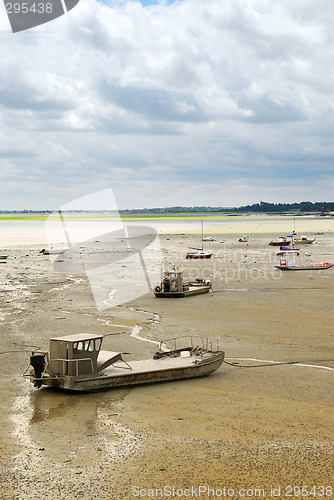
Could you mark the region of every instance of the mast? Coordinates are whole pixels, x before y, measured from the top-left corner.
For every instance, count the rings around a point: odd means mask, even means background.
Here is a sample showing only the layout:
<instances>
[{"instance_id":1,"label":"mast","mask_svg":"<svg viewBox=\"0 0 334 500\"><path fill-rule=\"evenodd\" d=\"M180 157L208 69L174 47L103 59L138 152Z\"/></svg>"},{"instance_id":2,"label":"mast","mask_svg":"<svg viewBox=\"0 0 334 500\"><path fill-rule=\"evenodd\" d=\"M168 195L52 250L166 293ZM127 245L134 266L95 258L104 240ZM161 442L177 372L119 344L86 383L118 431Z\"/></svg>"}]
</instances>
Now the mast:
<instances>
[{"instance_id":1,"label":"mast","mask_svg":"<svg viewBox=\"0 0 334 500\"><path fill-rule=\"evenodd\" d=\"M202 232L202 249L201 247L202 251L204 250L203 237L204 237L203 232L203 220L201 220Z\"/></svg>"}]
</instances>

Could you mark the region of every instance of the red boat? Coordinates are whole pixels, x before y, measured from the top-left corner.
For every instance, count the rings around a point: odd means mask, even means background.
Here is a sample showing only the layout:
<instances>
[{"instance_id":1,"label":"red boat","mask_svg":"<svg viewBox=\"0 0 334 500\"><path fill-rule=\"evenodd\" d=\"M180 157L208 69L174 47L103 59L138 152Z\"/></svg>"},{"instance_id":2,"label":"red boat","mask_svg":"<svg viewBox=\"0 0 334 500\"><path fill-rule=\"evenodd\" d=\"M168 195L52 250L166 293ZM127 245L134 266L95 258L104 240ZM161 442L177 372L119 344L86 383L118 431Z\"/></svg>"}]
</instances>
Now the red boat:
<instances>
[{"instance_id":1,"label":"red boat","mask_svg":"<svg viewBox=\"0 0 334 500\"><path fill-rule=\"evenodd\" d=\"M202 244L202 248L195 248L189 247L189 249L193 251L191 251L187 253L186 258L197 259L207 259L212 257L213 253L204 251L203 246ZM204 241L203 232L203 221L201 221L202 229L202 241Z\"/></svg>"},{"instance_id":2,"label":"red boat","mask_svg":"<svg viewBox=\"0 0 334 500\"><path fill-rule=\"evenodd\" d=\"M276 265L275 267L282 270L319 270L324 269L322 270L328 269L334 266L334 264L332 263L309 264L301 265L291 265L285 261L281 261L280 265Z\"/></svg>"},{"instance_id":3,"label":"red boat","mask_svg":"<svg viewBox=\"0 0 334 500\"><path fill-rule=\"evenodd\" d=\"M202 249L197 249L193 248L192 251L187 253L186 258L198 259L211 258L213 254L212 252L207 252Z\"/></svg>"},{"instance_id":4,"label":"red boat","mask_svg":"<svg viewBox=\"0 0 334 500\"><path fill-rule=\"evenodd\" d=\"M280 236L277 240L272 240L269 244L269 245L274 246L281 246L290 245L291 241L286 239L288 238Z\"/></svg>"}]
</instances>

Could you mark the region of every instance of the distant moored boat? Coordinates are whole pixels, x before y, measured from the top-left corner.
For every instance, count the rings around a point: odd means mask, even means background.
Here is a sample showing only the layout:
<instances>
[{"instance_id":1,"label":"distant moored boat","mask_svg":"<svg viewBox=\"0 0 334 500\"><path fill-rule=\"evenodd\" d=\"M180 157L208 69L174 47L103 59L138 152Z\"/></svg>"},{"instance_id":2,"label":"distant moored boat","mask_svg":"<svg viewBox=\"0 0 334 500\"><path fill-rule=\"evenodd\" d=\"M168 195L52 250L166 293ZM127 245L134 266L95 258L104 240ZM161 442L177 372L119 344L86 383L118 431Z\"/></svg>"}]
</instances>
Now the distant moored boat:
<instances>
[{"instance_id":1,"label":"distant moored boat","mask_svg":"<svg viewBox=\"0 0 334 500\"><path fill-rule=\"evenodd\" d=\"M281 236L276 240L272 240L269 244L269 245L274 246L290 245L291 241L286 238L288 237Z\"/></svg>"},{"instance_id":2,"label":"distant moored boat","mask_svg":"<svg viewBox=\"0 0 334 500\"><path fill-rule=\"evenodd\" d=\"M308 270L325 270L330 268L334 266L334 263L327 263L309 264L305 264L297 265L295 255L296 257L296 251L291 252L287 251L279 253L283 256L280 261L280 265L275 265L275 267L281 270L293 271Z\"/></svg>"},{"instance_id":3,"label":"distant moored boat","mask_svg":"<svg viewBox=\"0 0 334 500\"><path fill-rule=\"evenodd\" d=\"M282 270L323 270L328 269L334 266L334 263L323 263L315 264L295 265L286 264L282 261L280 265L276 265L275 267Z\"/></svg>"},{"instance_id":4,"label":"distant moored boat","mask_svg":"<svg viewBox=\"0 0 334 500\"><path fill-rule=\"evenodd\" d=\"M194 259L204 259L211 258L213 254L212 252L208 252L204 251L203 245L202 243L202 248L196 248L188 247L191 251L187 253L186 258L189 259L189 258ZM204 239L203 232L203 221L201 221L202 227L202 241L208 241ZM215 240L211 240L209 241L213 241Z\"/></svg>"},{"instance_id":5,"label":"distant moored boat","mask_svg":"<svg viewBox=\"0 0 334 500\"><path fill-rule=\"evenodd\" d=\"M294 236L293 240L295 243L302 244L312 244L315 240L315 238L311 238L304 235L300 235L302 236L295 238Z\"/></svg>"}]
</instances>

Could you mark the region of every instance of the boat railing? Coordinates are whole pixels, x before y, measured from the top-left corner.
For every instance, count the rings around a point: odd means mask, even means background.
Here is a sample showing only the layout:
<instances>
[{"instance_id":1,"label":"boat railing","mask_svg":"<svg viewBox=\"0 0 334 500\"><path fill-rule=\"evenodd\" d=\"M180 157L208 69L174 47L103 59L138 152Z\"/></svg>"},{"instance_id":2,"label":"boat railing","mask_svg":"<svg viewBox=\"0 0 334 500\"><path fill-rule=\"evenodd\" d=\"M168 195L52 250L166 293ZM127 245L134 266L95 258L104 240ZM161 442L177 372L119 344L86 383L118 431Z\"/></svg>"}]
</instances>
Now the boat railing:
<instances>
[{"instance_id":1,"label":"boat railing","mask_svg":"<svg viewBox=\"0 0 334 500\"><path fill-rule=\"evenodd\" d=\"M186 347L185 346L193 351L197 350L198 353L203 352L211 352L220 351L219 342L220 338L204 338L201 336L181 336L179 337L174 337L160 342L159 347L160 352L166 352L166 348L173 352L179 351L182 347ZM188 346L186 341L184 340L188 340Z\"/></svg>"},{"instance_id":2,"label":"boat railing","mask_svg":"<svg viewBox=\"0 0 334 500\"><path fill-rule=\"evenodd\" d=\"M50 359L48 363L49 367L49 371L50 375L51 375L53 371L52 368L52 363L61 362L62 364L62 373L59 375L62 376L68 375L69 369L69 365L70 363L74 363L75 367L75 376L79 376L79 363L86 362L88 361L90 365L90 372L84 374L93 374L94 372L93 362L91 358L68 359L60 358L53 358L55 359ZM54 370L54 372L56 371L58 370Z\"/></svg>"}]
</instances>

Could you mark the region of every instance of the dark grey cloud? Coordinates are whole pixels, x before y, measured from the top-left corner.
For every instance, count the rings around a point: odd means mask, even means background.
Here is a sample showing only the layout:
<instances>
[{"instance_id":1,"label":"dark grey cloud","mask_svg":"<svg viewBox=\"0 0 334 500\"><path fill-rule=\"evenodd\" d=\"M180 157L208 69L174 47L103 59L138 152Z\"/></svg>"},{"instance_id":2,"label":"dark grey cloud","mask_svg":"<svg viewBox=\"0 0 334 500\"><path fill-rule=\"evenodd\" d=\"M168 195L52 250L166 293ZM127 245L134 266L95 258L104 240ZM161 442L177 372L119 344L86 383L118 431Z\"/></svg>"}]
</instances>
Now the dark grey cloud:
<instances>
[{"instance_id":1,"label":"dark grey cloud","mask_svg":"<svg viewBox=\"0 0 334 500\"><path fill-rule=\"evenodd\" d=\"M177 121L192 122L203 121L208 118L198 109L198 106L193 96L188 94L160 89L145 89L133 87L122 87L102 81L99 87L100 95L110 102L127 110L138 114L147 119L163 121Z\"/></svg>"},{"instance_id":2,"label":"dark grey cloud","mask_svg":"<svg viewBox=\"0 0 334 500\"><path fill-rule=\"evenodd\" d=\"M253 101L244 100L243 105L253 111L253 115L248 117L243 118L243 120L252 122L263 123L272 123L270 124L281 122L298 122L307 120L307 116L302 110L292 103L286 102L275 102L275 99L271 98L270 95L264 95Z\"/></svg>"}]
</instances>

